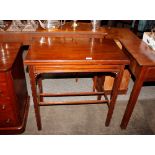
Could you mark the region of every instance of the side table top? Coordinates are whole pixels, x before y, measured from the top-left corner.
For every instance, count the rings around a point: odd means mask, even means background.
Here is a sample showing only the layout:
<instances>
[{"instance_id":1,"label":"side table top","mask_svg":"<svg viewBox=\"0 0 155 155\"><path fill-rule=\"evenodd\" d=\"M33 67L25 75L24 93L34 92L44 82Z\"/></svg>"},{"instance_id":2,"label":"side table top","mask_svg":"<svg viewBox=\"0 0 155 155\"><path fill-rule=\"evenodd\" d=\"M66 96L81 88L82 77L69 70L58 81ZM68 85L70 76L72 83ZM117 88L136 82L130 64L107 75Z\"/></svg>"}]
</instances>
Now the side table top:
<instances>
[{"instance_id":1,"label":"side table top","mask_svg":"<svg viewBox=\"0 0 155 155\"><path fill-rule=\"evenodd\" d=\"M24 64L45 63L56 63L58 64L63 63L82 64L89 63L93 64L94 63L110 64L129 64L129 60L128 58L120 49L112 39L82 38L53 38L49 37L47 38L34 38L34 42L32 42L32 43L29 50L24 62L26 63Z\"/></svg>"}]
</instances>

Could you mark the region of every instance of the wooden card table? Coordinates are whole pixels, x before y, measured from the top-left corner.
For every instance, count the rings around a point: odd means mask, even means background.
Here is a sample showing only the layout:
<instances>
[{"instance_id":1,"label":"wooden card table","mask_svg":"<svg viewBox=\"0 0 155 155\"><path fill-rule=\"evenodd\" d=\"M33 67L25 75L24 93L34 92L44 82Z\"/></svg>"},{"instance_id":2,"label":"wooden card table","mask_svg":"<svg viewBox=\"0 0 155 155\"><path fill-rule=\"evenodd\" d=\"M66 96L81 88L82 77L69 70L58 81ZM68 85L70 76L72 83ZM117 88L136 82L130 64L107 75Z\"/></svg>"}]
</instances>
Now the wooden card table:
<instances>
[{"instance_id":1,"label":"wooden card table","mask_svg":"<svg viewBox=\"0 0 155 155\"><path fill-rule=\"evenodd\" d=\"M34 105L38 130L41 130L41 119L39 107L40 106L60 104L81 104L108 103L109 108L106 120L106 126L108 126L110 122L113 112L118 92L119 87L121 82L124 69L125 65L129 65L129 60L127 56L120 50L113 40L109 39L84 38L65 38L61 37L57 38L48 38L40 38L34 38L34 40L31 44L24 62L27 66L28 64L31 85ZM57 94L47 93L42 91L42 86L40 83L39 76L43 74L62 73L115 73L115 79L113 88L110 99L109 101L107 97L101 86L98 92L81 92L77 93L73 92L61 94ZM101 96L102 95L106 98L103 101L99 96L98 100L79 101L57 102L48 102L44 101L44 97L57 96L57 97L64 96L86 96L89 95L97 95ZM99 87L103 80L98 77L98 83ZM39 93L37 93L37 87L37 83L39 87Z\"/></svg>"}]
</instances>

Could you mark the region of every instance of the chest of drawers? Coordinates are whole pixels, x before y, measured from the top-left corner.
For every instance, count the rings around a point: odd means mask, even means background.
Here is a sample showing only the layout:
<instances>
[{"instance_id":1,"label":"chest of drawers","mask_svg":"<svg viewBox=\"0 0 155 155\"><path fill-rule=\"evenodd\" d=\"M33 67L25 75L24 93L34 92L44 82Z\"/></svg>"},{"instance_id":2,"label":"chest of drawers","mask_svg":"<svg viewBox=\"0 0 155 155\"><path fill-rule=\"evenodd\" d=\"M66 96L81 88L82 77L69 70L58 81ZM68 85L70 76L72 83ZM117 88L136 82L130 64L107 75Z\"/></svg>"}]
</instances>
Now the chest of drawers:
<instances>
[{"instance_id":1,"label":"chest of drawers","mask_svg":"<svg viewBox=\"0 0 155 155\"><path fill-rule=\"evenodd\" d=\"M23 132L25 128L28 111L29 103L29 99L27 91L26 83L23 64L22 55L22 51L21 44L19 43L0 43L0 95L0 134L15 134Z\"/></svg>"}]
</instances>

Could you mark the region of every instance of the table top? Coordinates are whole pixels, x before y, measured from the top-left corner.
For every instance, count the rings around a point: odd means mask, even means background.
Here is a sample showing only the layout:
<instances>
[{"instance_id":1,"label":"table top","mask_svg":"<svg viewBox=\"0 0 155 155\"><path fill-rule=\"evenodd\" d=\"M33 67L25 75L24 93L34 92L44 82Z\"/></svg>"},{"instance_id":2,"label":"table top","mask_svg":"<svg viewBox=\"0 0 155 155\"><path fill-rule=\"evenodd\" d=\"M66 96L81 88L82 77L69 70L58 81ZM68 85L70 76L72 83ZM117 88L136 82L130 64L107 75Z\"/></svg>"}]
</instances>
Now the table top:
<instances>
[{"instance_id":1,"label":"table top","mask_svg":"<svg viewBox=\"0 0 155 155\"><path fill-rule=\"evenodd\" d=\"M129 60L127 56L121 50L112 39L107 39L87 38L53 38L49 37L47 38L38 38L33 40L35 40L31 45L27 55L24 61L26 63L24 64L47 63L55 63L59 64L62 62L63 64L67 63L76 64L93 64L100 63L109 65L110 64L115 64L119 65L120 64L125 64L123 65L129 64Z\"/></svg>"},{"instance_id":2,"label":"table top","mask_svg":"<svg viewBox=\"0 0 155 155\"><path fill-rule=\"evenodd\" d=\"M128 52L137 62L140 66L155 66L155 51L148 46L145 42L137 37L131 30L123 28L106 28L107 35L108 37L117 39L121 42Z\"/></svg>"},{"instance_id":3,"label":"table top","mask_svg":"<svg viewBox=\"0 0 155 155\"><path fill-rule=\"evenodd\" d=\"M17 55L21 46L21 43L15 43L11 42L13 43L0 43L0 71L5 71L9 70L12 66L16 57L17 57Z\"/></svg>"}]
</instances>

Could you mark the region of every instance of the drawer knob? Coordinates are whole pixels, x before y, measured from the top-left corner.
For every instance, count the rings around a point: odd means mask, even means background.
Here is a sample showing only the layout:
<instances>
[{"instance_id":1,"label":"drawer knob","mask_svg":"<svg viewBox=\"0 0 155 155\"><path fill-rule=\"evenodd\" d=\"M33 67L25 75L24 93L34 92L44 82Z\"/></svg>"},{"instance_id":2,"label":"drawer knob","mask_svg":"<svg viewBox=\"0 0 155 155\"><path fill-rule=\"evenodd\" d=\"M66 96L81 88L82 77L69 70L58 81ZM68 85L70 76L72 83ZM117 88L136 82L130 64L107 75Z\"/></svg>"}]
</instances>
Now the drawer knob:
<instances>
[{"instance_id":1,"label":"drawer knob","mask_svg":"<svg viewBox=\"0 0 155 155\"><path fill-rule=\"evenodd\" d=\"M10 123L11 120L8 118L6 121L7 124Z\"/></svg>"},{"instance_id":2,"label":"drawer knob","mask_svg":"<svg viewBox=\"0 0 155 155\"><path fill-rule=\"evenodd\" d=\"M6 109L6 105L4 103L2 106L2 110L5 110Z\"/></svg>"}]
</instances>

